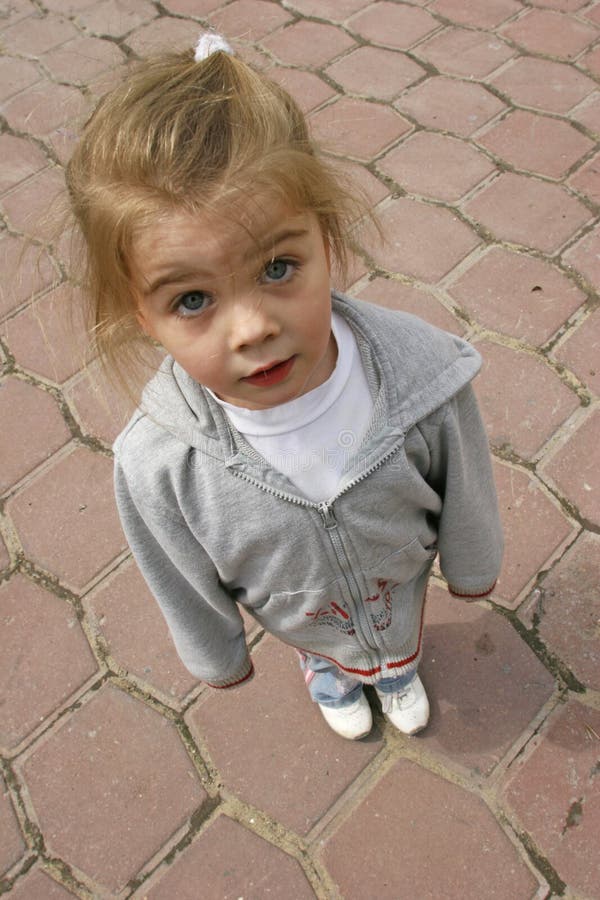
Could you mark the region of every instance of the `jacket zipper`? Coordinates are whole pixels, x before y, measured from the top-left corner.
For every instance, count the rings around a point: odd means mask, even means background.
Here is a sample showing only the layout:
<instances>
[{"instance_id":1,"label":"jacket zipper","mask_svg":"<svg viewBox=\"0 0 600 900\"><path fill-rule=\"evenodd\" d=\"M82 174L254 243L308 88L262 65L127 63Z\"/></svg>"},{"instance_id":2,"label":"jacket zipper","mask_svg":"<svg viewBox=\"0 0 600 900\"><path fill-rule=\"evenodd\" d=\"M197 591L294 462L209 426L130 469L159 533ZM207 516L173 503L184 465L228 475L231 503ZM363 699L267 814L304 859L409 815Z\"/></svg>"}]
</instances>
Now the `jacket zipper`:
<instances>
[{"instance_id":1,"label":"jacket zipper","mask_svg":"<svg viewBox=\"0 0 600 900\"><path fill-rule=\"evenodd\" d=\"M278 490L262 483L258 479L231 468L233 474L254 485L268 494L299 506L317 509L332 544L340 571L347 585L354 609L357 635L367 649L376 651L380 648L374 643L373 633L366 617L359 588L354 576L342 541L338 531L338 524L332 506L339 498L382 466L400 447L404 439L404 435L374 464L350 482L328 502L315 503Z\"/></svg>"},{"instance_id":2,"label":"jacket zipper","mask_svg":"<svg viewBox=\"0 0 600 900\"><path fill-rule=\"evenodd\" d=\"M338 529L338 524L334 513L331 504L322 503L318 505L320 514L334 550L337 561L352 601L353 613L353 619L357 636L361 639L361 643L369 650L378 650L374 642L371 628L363 606L361 593L348 558L345 547Z\"/></svg>"}]
</instances>

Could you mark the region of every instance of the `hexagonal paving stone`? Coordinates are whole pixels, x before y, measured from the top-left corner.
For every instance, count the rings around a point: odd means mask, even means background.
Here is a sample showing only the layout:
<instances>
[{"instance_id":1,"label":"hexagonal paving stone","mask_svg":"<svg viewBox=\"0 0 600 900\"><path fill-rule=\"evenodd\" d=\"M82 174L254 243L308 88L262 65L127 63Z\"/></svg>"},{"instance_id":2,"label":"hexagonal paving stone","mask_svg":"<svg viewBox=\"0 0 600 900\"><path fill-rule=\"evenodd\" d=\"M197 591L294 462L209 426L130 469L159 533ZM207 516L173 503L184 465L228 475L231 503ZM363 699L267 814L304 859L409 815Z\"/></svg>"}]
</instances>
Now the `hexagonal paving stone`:
<instances>
[{"instance_id":1,"label":"hexagonal paving stone","mask_svg":"<svg viewBox=\"0 0 600 900\"><path fill-rule=\"evenodd\" d=\"M3 273L3 283L0 287L0 318L18 307L40 292L59 280L59 275L46 251L40 247L28 244L24 238L18 238L11 235L0 236L0 269Z\"/></svg>"},{"instance_id":2,"label":"hexagonal paving stone","mask_svg":"<svg viewBox=\"0 0 600 900\"><path fill-rule=\"evenodd\" d=\"M122 51L114 42L90 37L79 37L45 54L43 58L43 63L57 80L64 81L74 84L84 84L92 78L107 70L116 67L124 61L125 57Z\"/></svg>"},{"instance_id":3,"label":"hexagonal paving stone","mask_svg":"<svg viewBox=\"0 0 600 900\"><path fill-rule=\"evenodd\" d=\"M336 22L343 22L350 16L366 6L370 5L368 0L286 0L286 6L306 16L317 16L324 19Z\"/></svg>"},{"instance_id":4,"label":"hexagonal paving stone","mask_svg":"<svg viewBox=\"0 0 600 900\"><path fill-rule=\"evenodd\" d=\"M64 393L83 431L111 445L127 423L135 408L135 399L127 397L116 385L110 383L99 362L95 361L75 379L69 384Z\"/></svg>"},{"instance_id":5,"label":"hexagonal paving stone","mask_svg":"<svg viewBox=\"0 0 600 900\"><path fill-rule=\"evenodd\" d=\"M45 0L44 6L47 9L61 14L70 17L74 16L79 10L87 8L94 4L88 0Z\"/></svg>"},{"instance_id":6,"label":"hexagonal paving stone","mask_svg":"<svg viewBox=\"0 0 600 900\"><path fill-rule=\"evenodd\" d=\"M491 78L491 83L518 103L549 112L566 113L594 91L596 86L592 80L573 67L552 61L530 57L520 57L511 66L504 69L497 75Z\"/></svg>"},{"instance_id":7,"label":"hexagonal paving stone","mask_svg":"<svg viewBox=\"0 0 600 900\"><path fill-rule=\"evenodd\" d=\"M325 844L324 862L344 897L379 897L388 900L401 897L459 897L463 900L530 898L536 893L537 882L482 800L476 796L407 760L399 760L374 787L351 816ZM399 830L409 829L410 839L399 839ZM355 857L360 847L360 865L348 865Z\"/></svg>"},{"instance_id":8,"label":"hexagonal paving stone","mask_svg":"<svg viewBox=\"0 0 600 900\"><path fill-rule=\"evenodd\" d=\"M109 35L115 38L123 37L134 29L150 21L157 15L157 11L149 0L104 0L79 13L75 22L86 31L99 35Z\"/></svg>"},{"instance_id":9,"label":"hexagonal paving stone","mask_svg":"<svg viewBox=\"0 0 600 900\"><path fill-rule=\"evenodd\" d=\"M465 329L462 321L454 317L434 296L421 289L390 279L376 278L354 295L387 308L400 310L418 316L433 325L437 327L455 334L463 334Z\"/></svg>"},{"instance_id":10,"label":"hexagonal paving stone","mask_svg":"<svg viewBox=\"0 0 600 900\"><path fill-rule=\"evenodd\" d=\"M55 207L64 193L64 172L57 167L47 167L35 176L2 197L2 205L9 222L13 229L39 239L51 239L57 236L57 226L48 211Z\"/></svg>"},{"instance_id":11,"label":"hexagonal paving stone","mask_svg":"<svg viewBox=\"0 0 600 900\"><path fill-rule=\"evenodd\" d=\"M422 78L426 71L407 57L394 51L373 47L360 47L328 67L325 72L347 91L367 97L385 100L391 100L412 83Z\"/></svg>"},{"instance_id":12,"label":"hexagonal paving stone","mask_svg":"<svg viewBox=\"0 0 600 900\"><path fill-rule=\"evenodd\" d=\"M354 45L354 40L346 33L337 27L301 20L270 35L261 41L262 46L281 62L289 64L316 68L324 65Z\"/></svg>"},{"instance_id":13,"label":"hexagonal paving stone","mask_svg":"<svg viewBox=\"0 0 600 900\"><path fill-rule=\"evenodd\" d=\"M269 77L284 87L294 98L305 114L319 106L336 95L336 91L315 74L310 72L273 66L268 70Z\"/></svg>"},{"instance_id":14,"label":"hexagonal paving stone","mask_svg":"<svg viewBox=\"0 0 600 900\"><path fill-rule=\"evenodd\" d=\"M600 203L600 152L589 160L582 166L569 178L568 183L578 191L584 194L589 198L597 203Z\"/></svg>"},{"instance_id":15,"label":"hexagonal paving stone","mask_svg":"<svg viewBox=\"0 0 600 900\"><path fill-rule=\"evenodd\" d=\"M257 806L276 819L301 834L307 833L382 747L375 734L361 742L349 742L332 733L308 695L294 651L267 636L253 656L257 675L239 690L222 690L203 695L192 707L186 718L193 733L201 737L228 788L245 801Z\"/></svg>"},{"instance_id":16,"label":"hexagonal paving stone","mask_svg":"<svg viewBox=\"0 0 600 900\"><path fill-rule=\"evenodd\" d=\"M552 355L560 362L570 368L595 394L600 395L600 309L597 308L571 333L566 340L553 350Z\"/></svg>"},{"instance_id":17,"label":"hexagonal paving stone","mask_svg":"<svg viewBox=\"0 0 600 900\"><path fill-rule=\"evenodd\" d=\"M384 1L369 4L368 8L354 16L346 25L350 30L371 41L399 49L407 49L427 36L440 29L440 22L425 10L410 6L392 4Z\"/></svg>"},{"instance_id":18,"label":"hexagonal paving stone","mask_svg":"<svg viewBox=\"0 0 600 900\"><path fill-rule=\"evenodd\" d=\"M476 345L485 360L477 383L477 391L491 443L496 446L508 446L523 458L528 459L534 456L555 431L579 406L578 398L566 385L562 383L550 368L537 358L484 340Z\"/></svg>"},{"instance_id":19,"label":"hexagonal paving stone","mask_svg":"<svg viewBox=\"0 0 600 900\"><path fill-rule=\"evenodd\" d=\"M40 80L41 76L40 70L36 66L33 61L29 61L22 59L17 59L6 56L0 59L0 100L4 100Z\"/></svg>"},{"instance_id":20,"label":"hexagonal paving stone","mask_svg":"<svg viewBox=\"0 0 600 900\"><path fill-rule=\"evenodd\" d=\"M17 363L25 369L58 383L62 383L86 365L89 341L82 318L81 298L74 287L64 284L49 292L0 327L0 333L4 337Z\"/></svg>"},{"instance_id":21,"label":"hexagonal paving stone","mask_svg":"<svg viewBox=\"0 0 600 900\"><path fill-rule=\"evenodd\" d=\"M167 51L188 49L196 39L196 30L190 32L190 22L184 19L160 16L161 17L136 28L126 39L127 46L131 48L140 57Z\"/></svg>"},{"instance_id":22,"label":"hexagonal paving stone","mask_svg":"<svg viewBox=\"0 0 600 900\"><path fill-rule=\"evenodd\" d=\"M180 15L194 19L200 17L206 16L211 12L222 6L222 0L165 0L162 4L167 11L177 15Z\"/></svg>"},{"instance_id":23,"label":"hexagonal paving stone","mask_svg":"<svg viewBox=\"0 0 600 900\"><path fill-rule=\"evenodd\" d=\"M447 131L467 137L504 109L504 104L481 85L441 76L433 76L406 92L396 101L395 106L402 112L417 119L422 125Z\"/></svg>"},{"instance_id":24,"label":"hexagonal paving stone","mask_svg":"<svg viewBox=\"0 0 600 900\"><path fill-rule=\"evenodd\" d=\"M582 15L586 18L600 25L600 8L597 6L593 7L589 7L582 11ZM571 0L574 4L574 9L579 10L582 6L586 6L586 0Z\"/></svg>"},{"instance_id":25,"label":"hexagonal paving stone","mask_svg":"<svg viewBox=\"0 0 600 900\"><path fill-rule=\"evenodd\" d=\"M579 680L596 691L600 690L600 536L584 531L546 577L541 586L539 634L545 642L567 665Z\"/></svg>"},{"instance_id":26,"label":"hexagonal paving stone","mask_svg":"<svg viewBox=\"0 0 600 900\"><path fill-rule=\"evenodd\" d=\"M84 98L76 87L41 81L10 99L3 107L3 113L12 128L19 132L25 132L37 137L44 137L84 112L85 104Z\"/></svg>"},{"instance_id":27,"label":"hexagonal paving stone","mask_svg":"<svg viewBox=\"0 0 600 900\"><path fill-rule=\"evenodd\" d=\"M127 545L121 529L113 497L113 467L110 459L84 448L78 448L62 458L16 494L7 505L28 559L59 577L67 586L75 590L81 589L103 568L125 550Z\"/></svg>"},{"instance_id":28,"label":"hexagonal paving stone","mask_svg":"<svg viewBox=\"0 0 600 900\"><path fill-rule=\"evenodd\" d=\"M25 19L4 31L3 36L3 43L5 47L10 47L12 52L16 52L24 55L37 56L52 48L60 45L77 36L77 31L73 24L61 16L50 15L42 16L38 14Z\"/></svg>"},{"instance_id":29,"label":"hexagonal paving stone","mask_svg":"<svg viewBox=\"0 0 600 900\"><path fill-rule=\"evenodd\" d=\"M458 24L467 25L482 28L492 28L499 25L507 18L520 11L523 7L515 0L486 0L486 4L482 4L477 0L434 0L429 9Z\"/></svg>"},{"instance_id":30,"label":"hexagonal paving stone","mask_svg":"<svg viewBox=\"0 0 600 900\"><path fill-rule=\"evenodd\" d=\"M356 192L357 188L365 194L367 205L374 207L389 194L390 190L380 179L376 177L362 164L346 160L337 160L335 164L336 174L350 183L352 192ZM358 239L363 239L363 234L359 232L354 236ZM368 233L369 225L366 230Z\"/></svg>"},{"instance_id":31,"label":"hexagonal paving stone","mask_svg":"<svg viewBox=\"0 0 600 900\"><path fill-rule=\"evenodd\" d=\"M70 900L77 895L74 894L66 888L55 881L48 875L38 868L31 870L24 878L19 879L11 890L11 900Z\"/></svg>"},{"instance_id":32,"label":"hexagonal paving stone","mask_svg":"<svg viewBox=\"0 0 600 900\"><path fill-rule=\"evenodd\" d=\"M593 132L600 134L600 90L587 98L570 113L570 118L582 124L588 128Z\"/></svg>"},{"instance_id":33,"label":"hexagonal paving stone","mask_svg":"<svg viewBox=\"0 0 600 900\"><path fill-rule=\"evenodd\" d=\"M600 282L600 227L597 226L567 251L564 255L564 261L575 268L584 275L589 282L591 286L595 289Z\"/></svg>"},{"instance_id":34,"label":"hexagonal paving stone","mask_svg":"<svg viewBox=\"0 0 600 900\"><path fill-rule=\"evenodd\" d=\"M410 137L379 160L376 166L392 178L404 189L410 193L452 202L458 200L492 173L495 169L494 164L484 155L468 144L455 138L432 133L418 132Z\"/></svg>"},{"instance_id":35,"label":"hexagonal paving stone","mask_svg":"<svg viewBox=\"0 0 600 900\"><path fill-rule=\"evenodd\" d=\"M2 842L0 848L0 876L5 873L19 861L26 849L26 845L22 836L8 790L4 778L0 777L0 833L2 837Z\"/></svg>"},{"instance_id":36,"label":"hexagonal paving stone","mask_svg":"<svg viewBox=\"0 0 600 900\"><path fill-rule=\"evenodd\" d=\"M367 161L376 156L397 139L411 130L410 124L391 108L374 103L348 97L343 98L319 110L310 116L310 124L318 142L328 151L349 156L359 160Z\"/></svg>"},{"instance_id":37,"label":"hexagonal paving stone","mask_svg":"<svg viewBox=\"0 0 600 900\"><path fill-rule=\"evenodd\" d=\"M488 228L498 238L529 247L534 247L550 254L557 250L584 225L591 220L590 213L582 203L567 193L562 186L539 181L529 177L507 172L502 174L473 198L467 201L464 208L468 215Z\"/></svg>"},{"instance_id":38,"label":"hexagonal paving stone","mask_svg":"<svg viewBox=\"0 0 600 900\"><path fill-rule=\"evenodd\" d=\"M597 851L597 838L600 828L600 799L599 756L600 712L570 700L566 707L558 710L549 720L546 728L531 741L527 753L516 760L509 772L504 795L506 802L515 812L522 825L532 836L539 850L555 868L560 878L567 882L572 890L585 897L597 897L600 892L600 856Z\"/></svg>"},{"instance_id":39,"label":"hexagonal paving stone","mask_svg":"<svg viewBox=\"0 0 600 900\"><path fill-rule=\"evenodd\" d=\"M597 47L584 55L584 57L579 59L578 61L580 65L588 70L596 76L600 75L600 48Z\"/></svg>"},{"instance_id":40,"label":"hexagonal paving stone","mask_svg":"<svg viewBox=\"0 0 600 900\"><path fill-rule=\"evenodd\" d=\"M490 35L485 32L476 31L455 27L451 27L415 48L416 57L432 64L442 73L478 79L488 76L504 63L516 54L517 52L496 35Z\"/></svg>"},{"instance_id":41,"label":"hexagonal paving stone","mask_svg":"<svg viewBox=\"0 0 600 900\"><path fill-rule=\"evenodd\" d=\"M84 606L95 628L101 635L111 657L131 675L160 692L170 701L183 699L197 682L180 661L159 608L151 594L134 562L130 562L113 576L103 580L98 588L84 598Z\"/></svg>"},{"instance_id":42,"label":"hexagonal paving stone","mask_svg":"<svg viewBox=\"0 0 600 900\"><path fill-rule=\"evenodd\" d=\"M242 38L247 41L258 41L281 26L292 21L292 16L279 6L265 0L233 0L233 2L209 15L209 20L219 33L226 35L228 39Z\"/></svg>"},{"instance_id":43,"label":"hexagonal paving stone","mask_svg":"<svg viewBox=\"0 0 600 900\"><path fill-rule=\"evenodd\" d=\"M86 118L85 114L81 118L69 122L56 128L44 136L43 140L62 166L66 167L72 155L79 138L79 123ZM62 241L64 233L61 233L57 236L55 232L51 232L50 242L54 244L58 244ZM90 93L86 97L86 104L88 107L88 113L91 113L93 104ZM111 76L115 76L116 69L112 69L108 74Z\"/></svg>"},{"instance_id":44,"label":"hexagonal paving stone","mask_svg":"<svg viewBox=\"0 0 600 900\"><path fill-rule=\"evenodd\" d=\"M530 256L513 252L494 245L447 289L450 295L481 324L492 329L532 343L543 344L549 339L586 299L585 294L558 269L548 263Z\"/></svg>"},{"instance_id":45,"label":"hexagonal paving stone","mask_svg":"<svg viewBox=\"0 0 600 900\"><path fill-rule=\"evenodd\" d=\"M494 593L494 600L504 606L513 607L517 604L519 596L540 570L546 568L575 534L575 528L541 489L539 483L533 476L507 465L494 464L494 474L504 531L505 549L502 571Z\"/></svg>"},{"instance_id":46,"label":"hexagonal paving stone","mask_svg":"<svg viewBox=\"0 0 600 900\"><path fill-rule=\"evenodd\" d=\"M155 878L144 884L143 897L152 900L198 900L199 884L205 899L245 898L249 900L262 897L289 898L296 900L312 900L315 896L298 862L261 838L225 816L221 816L184 851L164 873L159 870L158 875L163 875L157 883Z\"/></svg>"},{"instance_id":47,"label":"hexagonal paving stone","mask_svg":"<svg viewBox=\"0 0 600 900\"><path fill-rule=\"evenodd\" d=\"M10 378L0 382L0 416L2 420L2 428L0 432L0 455L3 461L0 479L0 493L4 493L59 449L70 441L71 435L54 398L45 391L17 378Z\"/></svg>"},{"instance_id":48,"label":"hexagonal paving stone","mask_svg":"<svg viewBox=\"0 0 600 900\"><path fill-rule=\"evenodd\" d=\"M383 209L379 216L386 238L385 244L376 255L377 262L388 271L396 272L417 278L425 282L436 283L480 243L476 233L456 217L451 211L407 198L402 198L393 201Z\"/></svg>"},{"instance_id":49,"label":"hexagonal paving stone","mask_svg":"<svg viewBox=\"0 0 600 900\"><path fill-rule=\"evenodd\" d=\"M548 462L544 461L541 470L544 474L548 474L558 487L577 508L581 516L600 526L600 468L597 460L598 448L600 444L600 409L596 408L588 415L583 422L573 426L573 432L565 444L552 456Z\"/></svg>"},{"instance_id":50,"label":"hexagonal paving stone","mask_svg":"<svg viewBox=\"0 0 600 900\"><path fill-rule=\"evenodd\" d=\"M24 738L60 707L97 672L97 664L71 605L19 575L15 575L0 587L0 611L5 639L4 649L0 657L0 680L2 685L3 717L0 732L0 745L8 752L17 747Z\"/></svg>"},{"instance_id":51,"label":"hexagonal paving stone","mask_svg":"<svg viewBox=\"0 0 600 900\"><path fill-rule=\"evenodd\" d=\"M477 143L485 147L497 156L519 169L537 173L559 179L583 156L594 147L594 142L583 135L567 122L561 121L524 110L516 110L477 138Z\"/></svg>"},{"instance_id":52,"label":"hexagonal paving stone","mask_svg":"<svg viewBox=\"0 0 600 900\"><path fill-rule=\"evenodd\" d=\"M531 9L515 21L501 27L501 33L533 53L543 54L565 59L573 59L597 37L597 30L573 17L554 10Z\"/></svg>"},{"instance_id":53,"label":"hexagonal paving stone","mask_svg":"<svg viewBox=\"0 0 600 900\"><path fill-rule=\"evenodd\" d=\"M173 725L146 705L111 686L106 687L68 718L30 753L20 759L19 766L30 793L32 803L49 852L82 871L97 883L114 892L121 890L140 870L149 859L184 826L206 797L193 766Z\"/></svg>"},{"instance_id":54,"label":"hexagonal paving stone","mask_svg":"<svg viewBox=\"0 0 600 900\"><path fill-rule=\"evenodd\" d=\"M3 161L2 168L0 172L0 192L12 188L20 182L41 170L48 164L47 158L33 142L7 134L1 134L0 139L0 155Z\"/></svg>"},{"instance_id":55,"label":"hexagonal paving stone","mask_svg":"<svg viewBox=\"0 0 600 900\"><path fill-rule=\"evenodd\" d=\"M428 748L452 761L479 773L488 774L504 756L552 694L555 686L554 679L507 621L500 615L478 605L452 598L438 587L430 586L428 590L423 656L420 670L431 704L431 721L420 738Z\"/></svg>"}]
</instances>

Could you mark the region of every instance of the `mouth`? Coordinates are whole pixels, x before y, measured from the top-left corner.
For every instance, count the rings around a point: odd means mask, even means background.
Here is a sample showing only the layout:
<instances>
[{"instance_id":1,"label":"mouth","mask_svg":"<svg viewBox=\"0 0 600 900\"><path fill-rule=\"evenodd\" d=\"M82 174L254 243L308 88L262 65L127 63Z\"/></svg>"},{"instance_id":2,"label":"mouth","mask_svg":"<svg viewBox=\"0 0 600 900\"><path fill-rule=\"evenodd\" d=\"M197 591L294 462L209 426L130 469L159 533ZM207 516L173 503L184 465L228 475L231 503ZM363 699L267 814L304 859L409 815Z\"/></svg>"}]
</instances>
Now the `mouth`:
<instances>
[{"instance_id":1,"label":"mouth","mask_svg":"<svg viewBox=\"0 0 600 900\"><path fill-rule=\"evenodd\" d=\"M286 360L270 364L257 370L250 375L242 378L243 382L258 386L270 386L278 383L284 380L290 373L295 361L295 355Z\"/></svg>"}]
</instances>

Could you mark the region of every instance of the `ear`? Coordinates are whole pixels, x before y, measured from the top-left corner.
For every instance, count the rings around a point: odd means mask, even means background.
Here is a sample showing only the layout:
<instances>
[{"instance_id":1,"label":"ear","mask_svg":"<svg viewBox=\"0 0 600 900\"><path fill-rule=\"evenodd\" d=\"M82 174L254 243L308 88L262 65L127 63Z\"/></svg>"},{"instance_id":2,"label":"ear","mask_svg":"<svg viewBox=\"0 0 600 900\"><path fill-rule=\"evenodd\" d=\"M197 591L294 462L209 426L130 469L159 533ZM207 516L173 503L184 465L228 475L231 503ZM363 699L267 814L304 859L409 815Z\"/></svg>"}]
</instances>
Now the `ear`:
<instances>
[{"instance_id":1,"label":"ear","mask_svg":"<svg viewBox=\"0 0 600 900\"><path fill-rule=\"evenodd\" d=\"M155 338L152 329L145 316L143 311L137 303L136 304L134 316L137 323L142 332L147 336L151 338Z\"/></svg>"},{"instance_id":2,"label":"ear","mask_svg":"<svg viewBox=\"0 0 600 900\"><path fill-rule=\"evenodd\" d=\"M328 235L324 231L323 236L324 251L326 259L328 271L331 275L331 246Z\"/></svg>"}]
</instances>

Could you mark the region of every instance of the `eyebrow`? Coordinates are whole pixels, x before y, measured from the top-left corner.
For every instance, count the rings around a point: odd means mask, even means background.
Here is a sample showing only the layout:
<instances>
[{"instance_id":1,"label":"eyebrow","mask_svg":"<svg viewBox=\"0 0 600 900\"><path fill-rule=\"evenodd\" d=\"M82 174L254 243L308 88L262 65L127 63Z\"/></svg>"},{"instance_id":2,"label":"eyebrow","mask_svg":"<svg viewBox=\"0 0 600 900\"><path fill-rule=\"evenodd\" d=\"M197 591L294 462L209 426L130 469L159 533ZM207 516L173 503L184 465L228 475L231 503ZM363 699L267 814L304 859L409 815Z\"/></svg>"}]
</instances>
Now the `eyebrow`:
<instances>
[{"instance_id":1,"label":"eyebrow","mask_svg":"<svg viewBox=\"0 0 600 900\"><path fill-rule=\"evenodd\" d=\"M201 277L205 277L206 273L196 269L172 269L147 284L143 289L143 295L148 296L152 295L160 288L165 285L181 283L189 281Z\"/></svg>"},{"instance_id":2,"label":"eyebrow","mask_svg":"<svg viewBox=\"0 0 600 900\"><path fill-rule=\"evenodd\" d=\"M309 233L307 227L299 227L297 228L287 228L269 235L256 241L256 246L260 254L266 252L268 248L274 249L279 244L287 240L303 237ZM257 251L253 246L245 253L243 257L245 261L253 257Z\"/></svg>"},{"instance_id":3,"label":"eyebrow","mask_svg":"<svg viewBox=\"0 0 600 900\"><path fill-rule=\"evenodd\" d=\"M256 256L265 254L268 249L274 249L280 244L287 240L304 237L309 233L307 228L300 227L283 229L255 242L243 255L243 261L247 262ZM209 273L204 272L200 269L181 268L172 269L147 284L143 290L144 296L149 296L165 285L181 283L198 278L208 277Z\"/></svg>"}]
</instances>

